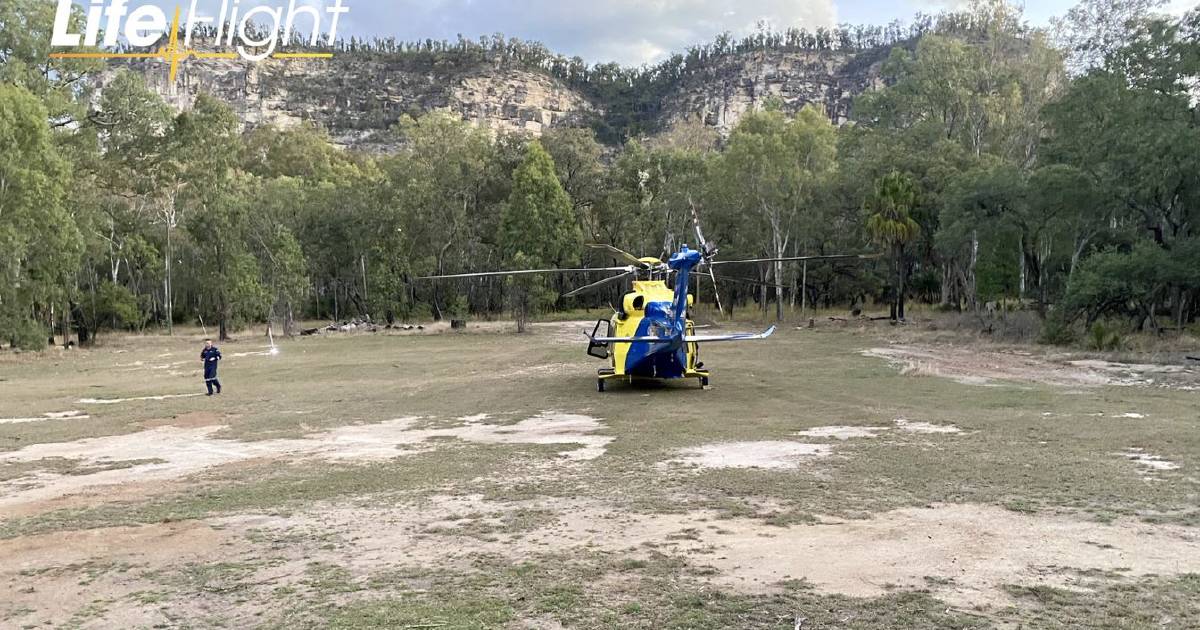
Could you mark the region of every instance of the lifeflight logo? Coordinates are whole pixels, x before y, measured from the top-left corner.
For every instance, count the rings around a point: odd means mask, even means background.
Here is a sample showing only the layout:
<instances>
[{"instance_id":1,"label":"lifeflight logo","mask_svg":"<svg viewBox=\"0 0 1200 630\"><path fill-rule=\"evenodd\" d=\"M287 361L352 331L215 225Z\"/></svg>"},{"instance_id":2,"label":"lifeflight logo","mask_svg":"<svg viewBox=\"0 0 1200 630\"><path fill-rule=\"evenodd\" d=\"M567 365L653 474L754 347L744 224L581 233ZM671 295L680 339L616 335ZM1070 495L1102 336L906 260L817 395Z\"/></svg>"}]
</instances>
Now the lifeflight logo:
<instances>
[{"instance_id":1,"label":"lifeflight logo","mask_svg":"<svg viewBox=\"0 0 1200 630\"><path fill-rule=\"evenodd\" d=\"M131 10L126 0L89 0L83 33L71 32L72 0L58 0L51 44L52 48L97 47L115 47L122 37L133 47L151 47L169 33L168 43L156 51L143 53L52 52L50 58L136 59L161 59L170 64L170 80L174 82L180 63L190 58L244 59L254 61L273 59L307 60L332 58L332 53L284 53L275 51L281 42L290 42L297 27L310 28L309 46L317 46L323 31L327 33L326 41L331 47L336 40L339 18L351 10L340 0L335 0L323 12L317 7L291 0L287 5L257 5L243 12L239 0L221 0L217 12L207 15L202 14L199 0L191 0L184 24L182 46L179 41L182 7L176 6L169 27L166 13L156 5L144 4ZM201 52L190 48L196 26L216 24L216 47L232 49L227 51ZM323 13L328 14L327 31Z\"/></svg>"}]
</instances>

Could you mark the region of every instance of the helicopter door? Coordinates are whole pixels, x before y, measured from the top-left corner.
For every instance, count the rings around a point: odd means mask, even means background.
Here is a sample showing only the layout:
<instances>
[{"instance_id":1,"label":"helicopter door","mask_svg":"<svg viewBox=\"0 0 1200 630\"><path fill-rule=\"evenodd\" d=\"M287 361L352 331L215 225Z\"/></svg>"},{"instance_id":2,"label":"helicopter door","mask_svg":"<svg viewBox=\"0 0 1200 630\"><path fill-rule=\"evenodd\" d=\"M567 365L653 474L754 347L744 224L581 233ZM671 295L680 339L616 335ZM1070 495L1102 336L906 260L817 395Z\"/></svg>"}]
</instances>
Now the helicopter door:
<instances>
[{"instance_id":1,"label":"helicopter door","mask_svg":"<svg viewBox=\"0 0 1200 630\"><path fill-rule=\"evenodd\" d=\"M588 348L587 354L598 359L608 359L610 355L609 343L592 341ZM602 319L597 322L592 334L592 338L601 337L612 337L612 324L610 320ZM601 335L601 328L606 330Z\"/></svg>"}]
</instances>

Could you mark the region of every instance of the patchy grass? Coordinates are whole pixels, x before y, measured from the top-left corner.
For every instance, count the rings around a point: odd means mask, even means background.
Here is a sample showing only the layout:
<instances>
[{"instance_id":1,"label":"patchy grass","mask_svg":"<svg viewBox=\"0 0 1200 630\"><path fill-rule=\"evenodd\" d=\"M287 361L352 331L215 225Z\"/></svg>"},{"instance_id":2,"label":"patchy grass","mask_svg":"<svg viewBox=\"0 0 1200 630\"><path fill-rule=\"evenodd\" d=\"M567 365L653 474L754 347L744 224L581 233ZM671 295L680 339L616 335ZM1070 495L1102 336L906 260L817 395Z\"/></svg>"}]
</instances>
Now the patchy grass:
<instances>
[{"instance_id":1,"label":"patchy grass","mask_svg":"<svg viewBox=\"0 0 1200 630\"><path fill-rule=\"evenodd\" d=\"M389 500L376 495L412 496L419 493L468 485L467 481L487 474L503 461L514 465L523 452L552 451L552 448L533 446L473 446L456 445L434 452L415 454L388 462L363 465L261 463L221 470L195 479L195 487L185 492L153 497L144 502L103 504L96 507L52 511L44 514L0 522L0 539L62 531L183 521L244 512L279 513L300 509L311 503L339 498L372 497L372 503Z\"/></svg>"},{"instance_id":2,"label":"patchy grass","mask_svg":"<svg viewBox=\"0 0 1200 630\"><path fill-rule=\"evenodd\" d=\"M326 602L331 593L314 594L319 603L286 615L279 627L338 628L373 628L388 627L476 629L502 627L516 619L527 619L537 627L622 628L792 628L796 617L803 618L805 628L960 628L987 627L977 618L948 611L925 593L906 593L871 599L824 596L803 588L789 588L775 596L735 595L704 585L704 568L679 557L658 555L631 565L629 559L590 553L581 557L545 556L514 565L494 558L478 558L471 573L430 572L383 576L374 584L392 591L384 596L341 605Z\"/></svg>"},{"instance_id":3,"label":"patchy grass","mask_svg":"<svg viewBox=\"0 0 1200 630\"><path fill-rule=\"evenodd\" d=\"M63 458L5 464L2 455L28 446L134 433L202 413L220 419L220 439L256 442L312 435L336 427L418 416L420 427L448 427L485 412L493 424L513 424L550 410L599 418L612 441L596 461L564 462L562 444L473 444L447 438L388 461L334 463L279 454L206 470L136 500L106 501L102 495L81 506L0 514L0 538L19 543L34 535L254 515L304 514L326 503L415 509L432 495L471 496L514 508L497 514L465 510L430 524L417 544L435 546L460 538L498 543L551 527L555 513L517 503L535 499L588 500L627 514L712 513L714 529L733 518L753 518L780 528L804 527L828 519L866 519L892 509L944 503L992 505L1031 514L1051 512L1110 523L1129 516L1149 522L1200 526L1200 431L1196 392L1144 387L1104 387L1082 390L1014 382L979 388L936 377L911 377L859 352L886 343L893 330L787 329L763 344L706 346L703 359L714 372L711 392L689 385L614 387L605 395L594 392L595 367L572 339L575 324L541 324L533 334L341 335L285 341L278 357L250 355L266 343L251 337L224 346L226 395L84 406L80 398L132 398L199 391L198 337L107 337L102 348L41 356L0 357L0 393L5 416L27 417L82 408L92 418L0 425L0 484L37 484L36 472L82 476L166 461L121 459L119 452L100 462ZM1200 625L1198 577L1141 578L1084 568L1071 574L1081 591L1020 584L1007 587L1010 608L962 611L937 599L937 591L955 585L954 576L928 575L917 590L898 588L883 597L853 598L820 591L804 581L789 581L757 595L721 587L702 550L685 556L648 546L635 553L536 554L521 562L481 555L434 566L361 567L354 562L355 545L334 532L309 527L293 530L252 530L244 535L253 555L220 548L205 559L138 575L137 564L105 561L102 548L93 564L23 568L31 579L145 583L107 598L79 599L57 625L121 625L122 606L137 608L166 626L493 628L497 627L660 628L791 628L799 616L803 628L1146 627ZM668 463L684 449L748 441L791 441L832 445L832 454L791 469L695 469ZM919 434L887 429L871 440L796 436L816 427L892 427L897 418L959 427L960 434ZM0 606L3 625L38 625L50 618L40 607ZM1121 454L1135 447L1181 466L1149 476ZM700 534L684 529L665 537L676 544L697 543ZM0 597L18 585L4 572Z\"/></svg>"},{"instance_id":4,"label":"patchy grass","mask_svg":"<svg viewBox=\"0 0 1200 630\"><path fill-rule=\"evenodd\" d=\"M1200 623L1200 575L1191 574L1174 579L1158 578L1120 582L1092 581L1085 583L1085 588L1068 590L1042 586L1008 586L1007 591L1017 599L1017 608L1004 615L1043 628L1094 628L1100 630L1132 628L1193 627Z\"/></svg>"}]
</instances>

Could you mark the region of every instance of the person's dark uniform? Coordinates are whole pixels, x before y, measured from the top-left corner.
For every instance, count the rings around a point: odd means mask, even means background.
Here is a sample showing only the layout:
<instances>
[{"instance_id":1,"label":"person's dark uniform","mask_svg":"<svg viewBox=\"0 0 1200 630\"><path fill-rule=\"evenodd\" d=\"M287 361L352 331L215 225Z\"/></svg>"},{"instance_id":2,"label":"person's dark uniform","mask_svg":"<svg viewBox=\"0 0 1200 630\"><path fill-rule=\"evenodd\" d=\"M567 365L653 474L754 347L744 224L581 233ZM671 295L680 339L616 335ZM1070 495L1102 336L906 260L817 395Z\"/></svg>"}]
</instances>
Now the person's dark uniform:
<instances>
[{"instance_id":1,"label":"person's dark uniform","mask_svg":"<svg viewBox=\"0 0 1200 630\"><path fill-rule=\"evenodd\" d=\"M209 396L213 395L214 391L214 386L217 394L221 394L221 385L218 379L218 365L222 357L221 353L216 346L204 348L200 356L204 362L204 376Z\"/></svg>"}]
</instances>

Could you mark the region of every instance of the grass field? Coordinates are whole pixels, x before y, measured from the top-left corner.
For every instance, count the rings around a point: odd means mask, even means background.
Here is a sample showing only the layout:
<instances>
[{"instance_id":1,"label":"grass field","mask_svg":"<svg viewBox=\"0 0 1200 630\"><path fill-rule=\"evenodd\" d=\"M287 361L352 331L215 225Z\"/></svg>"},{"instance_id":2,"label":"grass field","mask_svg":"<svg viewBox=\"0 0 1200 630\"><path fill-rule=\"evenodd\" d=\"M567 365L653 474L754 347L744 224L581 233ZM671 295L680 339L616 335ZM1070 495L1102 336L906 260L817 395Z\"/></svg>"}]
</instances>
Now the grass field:
<instances>
[{"instance_id":1,"label":"grass field","mask_svg":"<svg viewBox=\"0 0 1200 630\"><path fill-rule=\"evenodd\" d=\"M257 335L223 346L225 394L210 399L200 394L199 335L108 337L98 349L0 358L0 627L533 628L1196 628L1200 620L1200 365L1121 365L1034 348L945 345L924 331L850 327L788 328L766 343L706 346L704 360L715 372L711 391L688 384L595 391L596 361L583 356L582 322L552 322L519 337L492 323L465 334L341 334L284 341L274 356Z\"/></svg>"}]
</instances>

